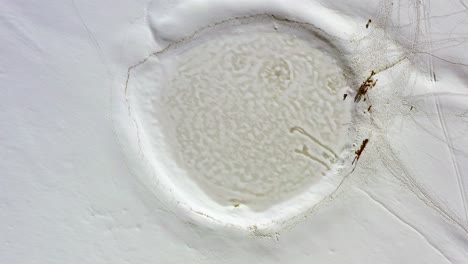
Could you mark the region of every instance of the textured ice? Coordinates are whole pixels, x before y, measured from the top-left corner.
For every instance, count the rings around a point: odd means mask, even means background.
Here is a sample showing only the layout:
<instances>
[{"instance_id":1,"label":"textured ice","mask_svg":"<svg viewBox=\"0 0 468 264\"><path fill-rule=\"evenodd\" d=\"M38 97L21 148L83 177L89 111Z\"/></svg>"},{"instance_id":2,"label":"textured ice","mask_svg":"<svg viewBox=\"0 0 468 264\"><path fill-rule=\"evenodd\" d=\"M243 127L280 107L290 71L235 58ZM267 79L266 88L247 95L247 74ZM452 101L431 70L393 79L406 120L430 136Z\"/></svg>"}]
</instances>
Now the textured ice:
<instances>
[{"instance_id":1,"label":"textured ice","mask_svg":"<svg viewBox=\"0 0 468 264\"><path fill-rule=\"evenodd\" d=\"M346 84L340 69L331 57L310 45L310 41L289 33L271 32L224 35L207 41L179 54L163 55L161 66L173 59L174 69L168 73L168 81L161 84L161 96L155 99L158 110L155 114L161 119L162 130L171 143L172 155L180 159L178 163L205 192L224 205L228 203L254 205L258 203L270 204L288 195L308 187L329 171L343 149L347 136L347 126L350 122L350 114L339 92Z\"/></svg>"},{"instance_id":2,"label":"textured ice","mask_svg":"<svg viewBox=\"0 0 468 264\"><path fill-rule=\"evenodd\" d=\"M349 88L342 68L343 62L336 57L336 51L322 39L312 27L294 25L269 17L260 16L226 22L202 30L189 39L177 42L161 52L157 52L135 67L130 76L127 88L128 103L139 129L140 144L147 146L141 151L158 170L156 177L172 187L175 193L185 193L186 199L191 202L199 200L203 210L209 210L222 215L222 207L239 207L260 212L307 192L314 196L308 203L317 203L336 188L342 176L338 171L342 163L343 153L348 153L353 140L350 126L352 119L351 100L343 101L343 95ZM288 216L287 210L280 210L283 218Z\"/></svg>"}]
</instances>

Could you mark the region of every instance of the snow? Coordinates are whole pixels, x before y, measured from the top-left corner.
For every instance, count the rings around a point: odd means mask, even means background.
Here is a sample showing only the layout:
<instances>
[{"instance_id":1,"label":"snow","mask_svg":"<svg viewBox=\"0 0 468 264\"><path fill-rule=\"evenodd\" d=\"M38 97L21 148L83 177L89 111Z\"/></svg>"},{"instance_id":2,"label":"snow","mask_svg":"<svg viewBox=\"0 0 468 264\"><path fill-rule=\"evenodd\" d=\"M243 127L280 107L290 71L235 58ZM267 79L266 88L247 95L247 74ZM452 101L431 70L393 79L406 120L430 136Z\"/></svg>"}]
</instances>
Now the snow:
<instances>
[{"instance_id":1,"label":"snow","mask_svg":"<svg viewBox=\"0 0 468 264\"><path fill-rule=\"evenodd\" d=\"M467 173L466 98L468 59L465 40L467 7L463 2L425 1L234 1L195 0L117 1L37 3L6 0L0 13L1 61L0 150L0 263L364 263L468 263ZM148 128L162 129L145 109L160 92L157 72L141 77L140 68L148 67L147 58L156 59L155 53L175 43L185 43L187 52L180 52L177 47L167 55L164 75L177 66L175 56L181 60L199 45L213 45L240 30L243 19L262 26L277 25L285 35L309 26L322 41L310 40L311 45L318 45L337 61L345 74L347 99L339 102L352 106L352 121L343 122L351 127L338 162L326 175L327 182L294 189L289 200L272 202L267 209L251 210L248 203L236 207L212 199L213 191L202 187L169 154L177 150L168 140L151 138L156 132ZM367 92L366 101L354 102L354 94L373 69L378 84ZM351 164L356 150L367 137L369 142L355 166Z\"/></svg>"}]
</instances>

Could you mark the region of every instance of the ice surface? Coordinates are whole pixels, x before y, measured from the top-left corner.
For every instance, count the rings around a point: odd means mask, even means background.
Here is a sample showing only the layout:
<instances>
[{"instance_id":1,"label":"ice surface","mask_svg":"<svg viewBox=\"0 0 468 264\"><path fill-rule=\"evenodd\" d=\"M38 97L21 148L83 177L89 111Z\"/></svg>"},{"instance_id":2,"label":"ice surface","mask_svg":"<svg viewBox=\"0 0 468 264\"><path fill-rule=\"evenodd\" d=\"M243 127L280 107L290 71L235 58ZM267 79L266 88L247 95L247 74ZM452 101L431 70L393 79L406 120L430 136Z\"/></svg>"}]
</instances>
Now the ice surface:
<instances>
[{"instance_id":1,"label":"ice surface","mask_svg":"<svg viewBox=\"0 0 468 264\"><path fill-rule=\"evenodd\" d=\"M172 157L185 176L177 177L177 171L165 169L167 175L159 175L173 180L177 190L185 182L192 180L209 196L222 205L238 206L243 205L255 210L266 209L276 203L317 185L318 189L324 176L333 177L332 169L350 144L351 100L343 102L343 95L348 88L340 64L322 48L325 44L306 28L293 28L278 21L260 16L242 21L243 25L219 25L194 39L166 50L151 57L131 73L127 88L129 103L141 130L141 145L149 144L155 147L149 152L161 152L157 146L166 145L169 152L160 154ZM160 167L165 167L164 162L154 161Z\"/></svg>"}]
</instances>

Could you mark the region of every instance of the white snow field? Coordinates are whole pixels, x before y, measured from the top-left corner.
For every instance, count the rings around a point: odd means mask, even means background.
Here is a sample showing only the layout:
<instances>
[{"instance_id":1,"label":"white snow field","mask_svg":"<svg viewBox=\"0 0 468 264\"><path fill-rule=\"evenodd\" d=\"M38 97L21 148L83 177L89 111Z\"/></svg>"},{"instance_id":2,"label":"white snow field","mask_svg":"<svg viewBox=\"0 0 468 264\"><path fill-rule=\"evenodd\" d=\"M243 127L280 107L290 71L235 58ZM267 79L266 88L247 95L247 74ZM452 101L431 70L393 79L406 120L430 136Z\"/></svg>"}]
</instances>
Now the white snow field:
<instances>
[{"instance_id":1,"label":"white snow field","mask_svg":"<svg viewBox=\"0 0 468 264\"><path fill-rule=\"evenodd\" d=\"M0 7L0 81L0 124L0 263L201 263L291 263L468 263L468 1L425 0L337 1L299 0L228 0L78 1L39 2L5 0Z\"/></svg>"}]
</instances>

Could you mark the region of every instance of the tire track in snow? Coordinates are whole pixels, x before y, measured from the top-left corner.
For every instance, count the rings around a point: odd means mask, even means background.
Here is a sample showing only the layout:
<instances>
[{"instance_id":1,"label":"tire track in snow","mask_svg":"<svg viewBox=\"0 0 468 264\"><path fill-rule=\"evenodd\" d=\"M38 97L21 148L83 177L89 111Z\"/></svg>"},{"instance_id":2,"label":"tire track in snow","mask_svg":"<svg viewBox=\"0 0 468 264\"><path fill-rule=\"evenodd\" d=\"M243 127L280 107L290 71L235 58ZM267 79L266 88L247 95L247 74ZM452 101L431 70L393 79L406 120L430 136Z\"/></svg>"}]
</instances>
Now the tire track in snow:
<instances>
[{"instance_id":1,"label":"tire track in snow","mask_svg":"<svg viewBox=\"0 0 468 264\"><path fill-rule=\"evenodd\" d=\"M468 227L465 226L463 222L457 219L457 217L452 216L452 213L442 207L437 201L433 200L427 191L416 181L412 178L407 170L391 147L392 146L386 142L389 141L381 137L382 146L377 146L377 150L380 154L383 165L391 174L405 186L420 200L436 212L444 219L450 223L457 227L466 234L468 234Z\"/></svg>"},{"instance_id":2,"label":"tire track in snow","mask_svg":"<svg viewBox=\"0 0 468 264\"><path fill-rule=\"evenodd\" d=\"M426 242L430 247L444 258L450 263L453 263L447 255L446 255L420 231L414 226L397 214L387 206L383 203L376 199L374 196L362 189L358 188L359 191L370 200L375 203L381 208L388 213L395 217L399 222L403 223L403 225L411 229L415 232L426 241Z\"/></svg>"},{"instance_id":3,"label":"tire track in snow","mask_svg":"<svg viewBox=\"0 0 468 264\"><path fill-rule=\"evenodd\" d=\"M464 183L453 149L453 143L450 136L445 120L442 115L443 115L443 110L440 102L440 98L438 95L434 95L435 102L437 111L437 116L443 132L444 136L450 155L451 162L457 178L457 184L458 184L464 212L465 222L468 222L468 210L465 193ZM434 69L433 58L431 55L428 59L430 70L431 80L430 84L434 93L437 90ZM430 20L426 19L424 23L426 33L429 41L427 47L429 55L432 53L432 48L431 27ZM430 0L425 0L423 3L422 8L424 12L423 14L426 18L430 18L430 12L431 8L430 4Z\"/></svg>"}]
</instances>

